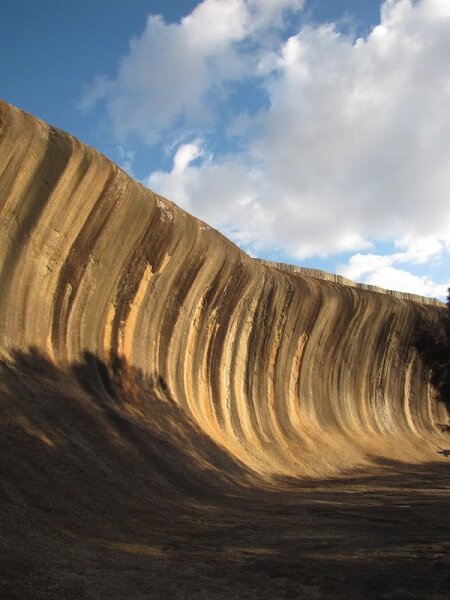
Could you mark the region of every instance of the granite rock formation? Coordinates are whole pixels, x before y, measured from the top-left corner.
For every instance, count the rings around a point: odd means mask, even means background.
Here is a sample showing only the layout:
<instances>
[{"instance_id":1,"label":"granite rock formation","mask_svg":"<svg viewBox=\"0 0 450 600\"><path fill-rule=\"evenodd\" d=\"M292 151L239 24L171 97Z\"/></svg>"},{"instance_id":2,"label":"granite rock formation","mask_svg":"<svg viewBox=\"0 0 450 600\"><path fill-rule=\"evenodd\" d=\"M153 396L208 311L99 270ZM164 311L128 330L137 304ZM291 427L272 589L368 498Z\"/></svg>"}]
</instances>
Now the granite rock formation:
<instances>
[{"instance_id":1,"label":"granite rock formation","mask_svg":"<svg viewBox=\"0 0 450 600\"><path fill-rule=\"evenodd\" d=\"M85 381L80 403L91 387L102 401L100 411L110 407L126 421L151 423L164 404L176 407L177 422L165 423L166 434L175 438L185 419L226 456L260 477L271 479L281 476L327 476L356 467L365 467L383 456L414 463L440 458L437 452L444 442L440 424L449 422L444 405L437 402L425 367L413 344L414 324L422 317L435 322L444 309L438 301L359 287L349 282L303 270L254 260L212 228L137 183L105 157L66 134L2 102L0 106L0 347L3 373L12 372L25 385L35 364L64 373L66 389ZM8 421L42 444L54 445L65 436L54 419L55 404L30 408L16 400ZM157 404L147 405L144 390L149 381ZM226 469L222 461L216 461L215 470Z\"/></svg>"}]
</instances>

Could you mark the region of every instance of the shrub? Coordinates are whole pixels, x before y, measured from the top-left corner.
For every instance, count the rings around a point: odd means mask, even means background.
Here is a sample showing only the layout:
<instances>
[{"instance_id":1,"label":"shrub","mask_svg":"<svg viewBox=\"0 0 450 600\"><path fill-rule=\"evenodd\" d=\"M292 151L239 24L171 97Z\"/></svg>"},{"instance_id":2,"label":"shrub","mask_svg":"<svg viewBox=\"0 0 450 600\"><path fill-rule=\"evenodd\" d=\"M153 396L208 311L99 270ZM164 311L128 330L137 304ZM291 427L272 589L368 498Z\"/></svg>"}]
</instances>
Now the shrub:
<instances>
[{"instance_id":1,"label":"shrub","mask_svg":"<svg viewBox=\"0 0 450 600\"><path fill-rule=\"evenodd\" d=\"M415 345L426 365L431 371L431 382L438 394L439 400L445 403L448 411L450 412L450 288L448 288L447 309L440 319L433 323L427 320L421 319L418 323L415 334Z\"/></svg>"}]
</instances>

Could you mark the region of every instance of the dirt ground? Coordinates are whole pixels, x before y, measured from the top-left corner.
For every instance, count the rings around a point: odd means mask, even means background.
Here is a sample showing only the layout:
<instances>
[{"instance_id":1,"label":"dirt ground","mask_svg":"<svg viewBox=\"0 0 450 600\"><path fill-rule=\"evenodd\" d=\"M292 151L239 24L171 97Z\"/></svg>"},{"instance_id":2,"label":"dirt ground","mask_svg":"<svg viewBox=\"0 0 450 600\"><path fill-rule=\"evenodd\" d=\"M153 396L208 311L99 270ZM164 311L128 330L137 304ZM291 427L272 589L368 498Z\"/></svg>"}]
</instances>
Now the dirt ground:
<instances>
[{"instance_id":1,"label":"dirt ground","mask_svg":"<svg viewBox=\"0 0 450 600\"><path fill-rule=\"evenodd\" d=\"M113 513L108 505L91 515L80 508L79 514L64 514L48 505L22 508L8 503L3 504L1 514L0 596L3 600L24 599L111 600L134 599L232 599L236 598L287 599L377 598L389 600L429 599L442 600L450 597L450 530L449 465L438 463L416 467L398 464L383 465L385 474L323 482L283 482L284 491L251 493L222 498L222 502L193 502L190 506L179 503L144 507L127 515Z\"/></svg>"}]
</instances>

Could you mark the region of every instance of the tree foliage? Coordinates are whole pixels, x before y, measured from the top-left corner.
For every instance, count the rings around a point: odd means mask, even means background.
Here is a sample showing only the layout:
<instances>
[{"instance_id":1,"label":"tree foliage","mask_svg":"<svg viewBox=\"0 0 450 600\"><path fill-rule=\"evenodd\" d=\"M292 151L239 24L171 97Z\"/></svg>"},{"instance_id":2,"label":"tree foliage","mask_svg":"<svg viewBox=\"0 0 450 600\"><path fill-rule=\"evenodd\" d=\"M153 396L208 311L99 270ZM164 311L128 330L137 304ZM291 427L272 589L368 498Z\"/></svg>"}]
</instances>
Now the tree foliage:
<instances>
[{"instance_id":1,"label":"tree foliage","mask_svg":"<svg viewBox=\"0 0 450 600\"><path fill-rule=\"evenodd\" d=\"M431 372L431 382L438 394L439 400L445 403L450 414L450 287L447 296L446 310L438 321L432 323L428 321L421 320L418 324L415 334L415 345L424 362Z\"/></svg>"}]
</instances>

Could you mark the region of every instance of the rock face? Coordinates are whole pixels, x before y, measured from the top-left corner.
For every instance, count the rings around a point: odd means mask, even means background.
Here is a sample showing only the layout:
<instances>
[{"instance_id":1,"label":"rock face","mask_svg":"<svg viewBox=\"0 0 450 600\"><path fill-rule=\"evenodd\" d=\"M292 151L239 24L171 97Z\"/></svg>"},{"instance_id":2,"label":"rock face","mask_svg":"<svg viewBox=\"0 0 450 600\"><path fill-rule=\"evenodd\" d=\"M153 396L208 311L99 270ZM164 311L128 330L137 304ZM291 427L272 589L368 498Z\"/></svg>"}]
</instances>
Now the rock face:
<instances>
[{"instance_id":1,"label":"rock face","mask_svg":"<svg viewBox=\"0 0 450 600\"><path fill-rule=\"evenodd\" d=\"M102 399L102 406L117 406L128 421L151 420L167 402L176 407L176 422L165 422L166 434L176 436L185 419L226 455L260 476L325 476L385 457L412 462L438 460L443 438L438 425L449 420L444 407L435 400L428 373L414 347L412 337L417 318L438 319L443 305L365 289L337 281L328 281L306 271L286 270L252 259L215 230L135 182L102 155L68 135L2 102L0 106L0 349L4 373L9 369L25 385L33 364L30 359L66 374L66 388L81 380ZM56 400L44 410L34 407L34 418L13 411L16 427L43 443L55 443L48 411L54 410ZM160 401L153 408L145 404L145 382L153 382L152 395Z\"/></svg>"}]
</instances>

